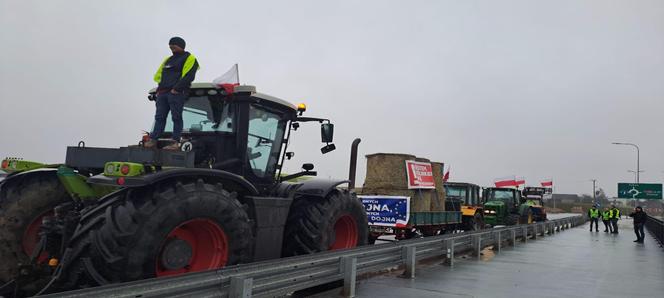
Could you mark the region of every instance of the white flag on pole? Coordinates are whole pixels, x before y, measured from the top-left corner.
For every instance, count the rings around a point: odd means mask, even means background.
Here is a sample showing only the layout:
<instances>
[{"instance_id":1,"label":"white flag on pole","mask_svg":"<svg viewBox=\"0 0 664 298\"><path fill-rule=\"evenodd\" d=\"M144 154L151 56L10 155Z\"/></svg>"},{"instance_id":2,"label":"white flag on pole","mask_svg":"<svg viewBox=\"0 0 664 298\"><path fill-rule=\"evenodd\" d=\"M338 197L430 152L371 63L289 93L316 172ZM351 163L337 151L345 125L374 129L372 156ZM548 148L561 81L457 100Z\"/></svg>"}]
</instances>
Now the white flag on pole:
<instances>
[{"instance_id":1,"label":"white flag on pole","mask_svg":"<svg viewBox=\"0 0 664 298\"><path fill-rule=\"evenodd\" d=\"M239 75L238 64L234 64L227 72L213 80L213 83L219 87L223 88L228 94L232 94L234 91L234 87L239 85Z\"/></svg>"}]
</instances>

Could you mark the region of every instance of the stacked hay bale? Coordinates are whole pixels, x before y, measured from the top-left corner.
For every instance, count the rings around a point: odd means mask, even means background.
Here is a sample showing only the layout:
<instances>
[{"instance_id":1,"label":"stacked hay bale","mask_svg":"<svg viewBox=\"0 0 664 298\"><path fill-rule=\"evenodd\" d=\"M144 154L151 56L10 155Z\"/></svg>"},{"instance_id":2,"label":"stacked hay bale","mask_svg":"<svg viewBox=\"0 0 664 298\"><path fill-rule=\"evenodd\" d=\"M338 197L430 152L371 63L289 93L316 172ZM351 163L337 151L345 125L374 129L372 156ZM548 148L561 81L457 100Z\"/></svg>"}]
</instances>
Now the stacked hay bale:
<instances>
[{"instance_id":1,"label":"stacked hay bale","mask_svg":"<svg viewBox=\"0 0 664 298\"><path fill-rule=\"evenodd\" d=\"M434 179L436 188L435 192L435 196L432 198L430 210L433 211L445 211L445 200L446 196L445 189L443 185L443 179L444 163L438 162L432 162L432 166L433 174Z\"/></svg>"},{"instance_id":2,"label":"stacked hay bale","mask_svg":"<svg viewBox=\"0 0 664 298\"><path fill-rule=\"evenodd\" d=\"M406 169L406 160L413 160L423 162L430 162L428 159L415 157L414 155L389 153L376 153L367 155L367 165L366 178L362 189L361 194L366 195L380 195L407 196L411 198L410 203L411 212L419 212L440 211L444 211L444 191L442 187L442 176L436 176L436 169L434 168L434 177L436 180L436 189L408 189L408 181ZM439 187L438 178L441 182ZM435 206L434 210L431 206Z\"/></svg>"}]
</instances>

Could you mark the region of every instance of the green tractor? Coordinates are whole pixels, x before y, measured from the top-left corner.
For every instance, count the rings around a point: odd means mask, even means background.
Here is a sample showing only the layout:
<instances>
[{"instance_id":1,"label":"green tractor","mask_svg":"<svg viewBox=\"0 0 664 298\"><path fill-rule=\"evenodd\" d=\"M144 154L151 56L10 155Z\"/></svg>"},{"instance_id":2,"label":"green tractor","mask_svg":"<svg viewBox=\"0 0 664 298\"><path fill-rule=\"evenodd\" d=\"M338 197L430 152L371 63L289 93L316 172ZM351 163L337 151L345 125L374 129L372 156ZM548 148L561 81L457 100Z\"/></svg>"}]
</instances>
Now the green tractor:
<instances>
[{"instance_id":1,"label":"green tractor","mask_svg":"<svg viewBox=\"0 0 664 298\"><path fill-rule=\"evenodd\" d=\"M484 210L484 222L492 226L502 225L528 224L533 222L533 212L529 205L520 203L522 202L521 193L518 189L512 188L506 188L490 187L483 190Z\"/></svg>"},{"instance_id":2,"label":"green tractor","mask_svg":"<svg viewBox=\"0 0 664 298\"><path fill-rule=\"evenodd\" d=\"M9 249L0 253L5 286L0 286L0 295L14 291L23 291L23 295L167 276L214 269L230 265L365 245L368 237L367 217L363 205L356 195L340 186L353 181L314 179L297 182L288 182L304 176L316 176L313 164L305 163L301 172L284 176L281 171L285 161L295 154L287 151L292 132L306 122L321 123L322 154L333 151L333 126L328 119L301 116L307 106L293 104L275 97L259 93L251 86L238 86L231 95L210 83L193 83L183 114L184 126L182 152L143 148L142 144L119 148L68 147L65 165L44 165L9 159L1 167L13 172L0 185L0 237ZM166 126L166 138L173 127ZM159 141L158 148L170 143ZM148 97L154 99L154 89Z\"/></svg>"}]
</instances>

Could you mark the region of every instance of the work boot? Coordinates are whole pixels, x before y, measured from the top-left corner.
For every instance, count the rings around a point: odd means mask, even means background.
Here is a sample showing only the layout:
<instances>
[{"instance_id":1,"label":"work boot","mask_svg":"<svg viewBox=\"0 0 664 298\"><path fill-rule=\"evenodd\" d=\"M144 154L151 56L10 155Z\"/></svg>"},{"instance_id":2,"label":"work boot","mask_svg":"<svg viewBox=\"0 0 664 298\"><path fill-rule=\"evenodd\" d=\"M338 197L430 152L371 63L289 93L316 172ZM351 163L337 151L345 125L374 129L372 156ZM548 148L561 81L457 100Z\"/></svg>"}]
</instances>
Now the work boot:
<instances>
[{"instance_id":1,"label":"work boot","mask_svg":"<svg viewBox=\"0 0 664 298\"><path fill-rule=\"evenodd\" d=\"M149 139L143 143L144 148L149 148L147 149L154 148L157 146L157 140L151 139Z\"/></svg>"},{"instance_id":2,"label":"work boot","mask_svg":"<svg viewBox=\"0 0 664 298\"><path fill-rule=\"evenodd\" d=\"M163 147L162 150L177 151L181 150L180 149L180 144L178 142L174 142L168 145Z\"/></svg>"}]
</instances>

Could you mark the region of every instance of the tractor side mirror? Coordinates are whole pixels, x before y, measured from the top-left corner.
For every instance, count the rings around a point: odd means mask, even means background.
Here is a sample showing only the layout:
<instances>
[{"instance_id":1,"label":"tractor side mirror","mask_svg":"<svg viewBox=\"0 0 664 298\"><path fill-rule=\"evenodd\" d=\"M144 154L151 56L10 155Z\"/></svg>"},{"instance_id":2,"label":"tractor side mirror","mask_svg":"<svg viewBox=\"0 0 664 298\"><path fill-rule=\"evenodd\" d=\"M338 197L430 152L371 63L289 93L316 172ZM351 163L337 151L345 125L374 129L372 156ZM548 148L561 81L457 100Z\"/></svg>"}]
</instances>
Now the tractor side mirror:
<instances>
[{"instance_id":1,"label":"tractor side mirror","mask_svg":"<svg viewBox=\"0 0 664 298\"><path fill-rule=\"evenodd\" d=\"M325 123L321 124L321 139L323 143L329 143L333 142L334 126L332 123Z\"/></svg>"}]
</instances>

